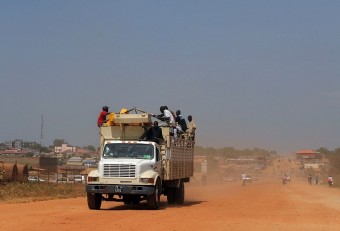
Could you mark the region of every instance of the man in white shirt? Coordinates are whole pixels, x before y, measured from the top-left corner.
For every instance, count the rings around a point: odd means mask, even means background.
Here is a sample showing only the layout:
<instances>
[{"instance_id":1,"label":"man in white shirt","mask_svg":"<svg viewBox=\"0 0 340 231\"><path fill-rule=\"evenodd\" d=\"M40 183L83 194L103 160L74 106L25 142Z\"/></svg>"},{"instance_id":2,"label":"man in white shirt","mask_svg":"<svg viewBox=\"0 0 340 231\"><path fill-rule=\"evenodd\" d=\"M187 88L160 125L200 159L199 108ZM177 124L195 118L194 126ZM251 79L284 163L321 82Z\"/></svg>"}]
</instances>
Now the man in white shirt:
<instances>
[{"instance_id":1,"label":"man in white shirt","mask_svg":"<svg viewBox=\"0 0 340 231\"><path fill-rule=\"evenodd\" d=\"M164 116L169 118L169 121L170 125L174 126L175 124L175 120L173 115L170 110L169 110L167 106L164 106L164 109L162 113L164 114Z\"/></svg>"},{"instance_id":2,"label":"man in white shirt","mask_svg":"<svg viewBox=\"0 0 340 231\"><path fill-rule=\"evenodd\" d=\"M242 186L245 186L246 182L246 174L243 172L241 176L242 184Z\"/></svg>"},{"instance_id":3,"label":"man in white shirt","mask_svg":"<svg viewBox=\"0 0 340 231\"><path fill-rule=\"evenodd\" d=\"M154 116L157 118L161 120L162 121L168 120L170 126L175 126L175 119L172 113L168 108L167 106L162 106L161 105L160 110L162 114L160 115Z\"/></svg>"}]
</instances>

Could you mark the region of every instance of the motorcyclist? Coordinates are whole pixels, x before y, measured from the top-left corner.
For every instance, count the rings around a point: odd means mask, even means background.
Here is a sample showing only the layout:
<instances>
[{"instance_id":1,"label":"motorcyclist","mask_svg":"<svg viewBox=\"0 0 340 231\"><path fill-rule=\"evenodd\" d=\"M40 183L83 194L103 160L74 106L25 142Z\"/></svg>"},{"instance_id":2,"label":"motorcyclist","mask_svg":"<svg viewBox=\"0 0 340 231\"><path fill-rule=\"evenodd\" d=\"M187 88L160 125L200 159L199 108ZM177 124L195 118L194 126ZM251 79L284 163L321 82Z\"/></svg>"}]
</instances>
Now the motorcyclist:
<instances>
[{"instance_id":1,"label":"motorcyclist","mask_svg":"<svg viewBox=\"0 0 340 231\"><path fill-rule=\"evenodd\" d=\"M285 184L287 183L287 176L284 174L282 178L282 183Z\"/></svg>"},{"instance_id":2,"label":"motorcyclist","mask_svg":"<svg viewBox=\"0 0 340 231\"><path fill-rule=\"evenodd\" d=\"M245 186L246 184L246 174L243 172L241 176L242 184L242 186Z\"/></svg>"},{"instance_id":3,"label":"motorcyclist","mask_svg":"<svg viewBox=\"0 0 340 231\"><path fill-rule=\"evenodd\" d=\"M332 176L329 176L327 180L327 181L329 185L329 187L332 187L333 185L333 180Z\"/></svg>"}]
</instances>

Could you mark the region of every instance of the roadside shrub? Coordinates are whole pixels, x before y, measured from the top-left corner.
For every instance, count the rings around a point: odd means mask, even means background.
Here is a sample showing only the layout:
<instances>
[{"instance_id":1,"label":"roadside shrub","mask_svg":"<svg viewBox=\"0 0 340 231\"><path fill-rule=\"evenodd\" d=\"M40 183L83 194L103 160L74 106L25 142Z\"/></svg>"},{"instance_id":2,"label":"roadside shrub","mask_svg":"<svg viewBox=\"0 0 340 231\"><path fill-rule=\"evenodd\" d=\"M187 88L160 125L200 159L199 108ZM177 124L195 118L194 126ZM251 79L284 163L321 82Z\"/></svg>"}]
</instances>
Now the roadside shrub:
<instances>
[{"instance_id":1,"label":"roadside shrub","mask_svg":"<svg viewBox=\"0 0 340 231\"><path fill-rule=\"evenodd\" d=\"M49 200L54 199L69 198L82 197L86 195L85 190L83 184L59 184L39 182L40 183L18 183L14 182L0 187L0 201L11 202L9 201L22 202L28 201Z\"/></svg>"}]
</instances>

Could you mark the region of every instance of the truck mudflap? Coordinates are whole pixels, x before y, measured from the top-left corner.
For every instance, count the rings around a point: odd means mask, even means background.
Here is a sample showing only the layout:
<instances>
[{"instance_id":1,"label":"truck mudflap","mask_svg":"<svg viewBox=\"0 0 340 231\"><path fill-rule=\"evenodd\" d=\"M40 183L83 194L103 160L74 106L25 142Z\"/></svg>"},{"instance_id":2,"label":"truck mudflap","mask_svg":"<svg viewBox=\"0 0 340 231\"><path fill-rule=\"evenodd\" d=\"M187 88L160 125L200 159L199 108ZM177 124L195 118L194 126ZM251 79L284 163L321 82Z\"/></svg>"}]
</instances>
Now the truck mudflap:
<instances>
[{"instance_id":1,"label":"truck mudflap","mask_svg":"<svg viewBox=\"0 0 340 231\"><path fill-rule=\"evenodd\" d=\"M133 195L150 195L154 194L156 188L152 185L148 186L142 185L109 185L93 184L89 184L87 185L86 186L86 192L88 193L109 194L122 195L126 194Z\"/></svg>"}]
</instances>

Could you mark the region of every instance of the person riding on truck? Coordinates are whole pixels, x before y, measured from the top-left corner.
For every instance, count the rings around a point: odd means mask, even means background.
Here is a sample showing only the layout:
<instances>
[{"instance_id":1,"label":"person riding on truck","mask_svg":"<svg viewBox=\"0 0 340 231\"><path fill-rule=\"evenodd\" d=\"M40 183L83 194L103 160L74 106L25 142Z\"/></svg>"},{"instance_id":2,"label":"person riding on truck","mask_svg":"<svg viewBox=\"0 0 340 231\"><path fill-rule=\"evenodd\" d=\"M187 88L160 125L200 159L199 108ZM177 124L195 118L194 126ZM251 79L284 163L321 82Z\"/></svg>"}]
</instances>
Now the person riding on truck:
<instances>
[{"instance_id":1,"label":"person riding on truck","mask_svg":"<svg viewBox=\"0 0 340 231\"><path fill-rule=\"evenodd\" d=\"M109 113L108 112L109 107L108 106L104 106L103 105L102 110L98 117L97 122L97 126L100 127L105 121L106 123L106 118Z\"/></svg>"},{"instance_id":2,"label":"person riding on truck","mask_svg":"<svg viewBox=\"0 0 340 231\"><path fill-rule=\"evenodd\" d=\"M188 128L186 132L188 133L189 137L191 140L195 140L195 136L196 126L195 122L192 117L192 115L189 115L188 117L189 125L188 123Z\"/></svg>"},{"instance_id":3,"label":"person riding on truck","mask_svg":"<svg viewBox=\"0 0 340 231\"><path fill-rule=\"evenodd\" d=\"M178 110L176 112L176 119L175 117L176 122L180 125L183 132L186 132L187 128L188 130L186 122L184 118L181 114L181 112L182 111Z\"/></svg>"},{"instance_id":4,"label":"person riding on truck","mask_svg":"<svg viewBox=\"0 0 340 231\"><path fill-rule=\"evenodd\" d=\"M170 126L175 126L175 119L172 112L169 110L167 106L161 106L160 109L161 113L160 115L156 115L155 117L160 120L163 121L167 121Z\"/></svg>"},{"instance_id":5,"label":"person riding on truck","mask_svg":"<svg viewBox=\"0 0 340 231\"><path fill-rule=\"evenodd\" d=\"M149 128L149 129L146 134L144 138L144 139L149 140L155 142L159 144L160 139L163 139L162 129L158 126L158 121L154 121L153 126L154 127Z\"/></svg>"}]
</instances>

